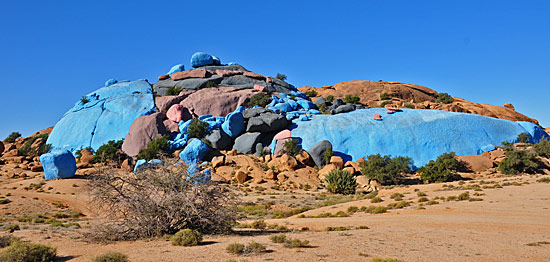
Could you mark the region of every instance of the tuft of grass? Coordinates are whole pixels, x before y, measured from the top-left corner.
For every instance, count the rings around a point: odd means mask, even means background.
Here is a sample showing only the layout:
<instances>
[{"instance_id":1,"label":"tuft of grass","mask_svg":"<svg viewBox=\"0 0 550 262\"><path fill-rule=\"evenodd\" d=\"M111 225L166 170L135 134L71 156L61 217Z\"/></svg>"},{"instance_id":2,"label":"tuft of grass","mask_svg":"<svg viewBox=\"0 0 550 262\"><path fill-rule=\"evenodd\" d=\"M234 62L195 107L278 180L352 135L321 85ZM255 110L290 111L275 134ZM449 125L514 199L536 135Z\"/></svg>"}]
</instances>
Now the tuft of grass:
<instances>
[{"instance_id":1,"label":"tuft of grass","mask_svg":"<svg viewBox=\"0 0 550 262\"><path fill-rule=\"evenodd\" d=\"M401 261L393 258L373 258L372 257L371 262L399 262Z\"/></svg>"},{"instance_id":2,"label":"tuft of grass","mask_svg":"<svg viewBox=\"0 0 550 262\"><path fill-rule=\"evenodd\" d=\"M246 247L244 244L238 243L232 243L227 246L226 249L227 252L233 254L240 255L251 254L255 254L263 252L267 249L266 248L265 246L254 241L251 241Z\"/></svg>"},{"instance_id":3,"label":"tuft of grass","mask_svg":"<svg viewBox=\"0 0 550 262\"><path fill-rule=\"evenodd\" d=\"M308 247L309 245L309 241L307 240L292 239L288 239L284 242L284 246L288 248L297 248Z\"/></svg>"},{"instance_id":4,"label":"tuft of grass","mask_svg":"<svg viewBox=\"0 0 550 262\"><path fill-rule=\"evenodd\" d=\"M97 256L92 259L92 262L127 262L129 261L127 255L123 254L119 252L108 252Z\"/></svg>"},{"instance_id":5,"label":"tuft of grass","mask_svg":"<svg viewBox=\"0 0 550 262\"><path fill-rule=\"evenodd\" d=\"M284 243L287 239L286 240L286 235L284 234L279 234L275 235L272 235L270 238L270 240L274 243Z\"/></svg>"},{"instance_id":6,"label":"tuft of grass","mask_svg":"<svg viewBox=\"0 0 550 262\"><path fill-rule=\"evenodd\" d=\"M349 227L340 226L338 227L329 227L331 226L327 227L326 226L325 231L345 231L349 230Z\"/></svg>"},{"instance_id":7,"label":"tuft of grass","mask_svg":"<svg viewBox=\"0 0 550 262\"><path fill-rule=\"evenodd\" d=\"M378 203L383 202L383 199L379 197L374 197L371 199L371 203Z\"/></svg>"},{"instance_id":8,"label":"tuft of grass","mask_svg":"<svg viewBox=\"0 0 550 262\"><path fill-rule=\"evenodd\" d=\"M170 241L171 241L173 245L180 246L195 246L199 244L202 240L202 234L199 232L195 230L189 229L182 229L171 237L170 236Z\"/></svg>"}]
</instances>

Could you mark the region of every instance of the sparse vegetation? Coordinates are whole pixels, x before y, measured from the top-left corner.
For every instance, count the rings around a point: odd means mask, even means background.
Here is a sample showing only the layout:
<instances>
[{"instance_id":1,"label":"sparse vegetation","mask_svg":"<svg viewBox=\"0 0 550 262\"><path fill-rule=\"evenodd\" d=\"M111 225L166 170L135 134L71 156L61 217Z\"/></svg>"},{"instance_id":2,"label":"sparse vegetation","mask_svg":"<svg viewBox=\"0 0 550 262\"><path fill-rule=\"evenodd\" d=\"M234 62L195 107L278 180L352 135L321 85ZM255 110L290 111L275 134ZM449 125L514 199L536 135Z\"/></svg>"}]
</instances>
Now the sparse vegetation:
<instances>
[{"instance_id":1,"label":"sparse vegetation","mask_svg":"<svg viewBox=\"0 0 550 262\"><path fill-rule=\"evenodd\" d=\"M21 156L31 156L29 157L39 156L49 151L52 145L46 144L47 139L49 135L47 134L40 134L42 135L37 135L26 139L25 142L22 147L18 149L18 155ZM32 146L39 138L41 142L38 145Z\"/></svg>"},{"instance_id":2,"label":"sparse vegetation","mask_svg":"<svg viewBox=\"0 0 550 262\"><path fill-rule=\"evenodd\" d=\"M436 100L436 103L440 103L447 104L451 103L455 100L447 93L438 93Z\"/></svg>"},{"instance_id":3,"label":"sparse vegetation","mask_svg":"<svg viewBox=\"0 0 550 262\"><path fill-rule=\"evenodd\" d=\"M332 193L343 194L354 194L357 186L357 184L354 176L347 171L337 168L332 170L327 174L325 179L327 183L326 187L328 191Z\"/></svg>"},{"instance_id":4,"label":"sparse vegetation","mask_svg":"<svg viewBox=\"0 0 550 262\"><path fill-rule=\"evenodd\" d=\"M136 159L144 159L148 161L154 159L158 158L163 155L168 153L169 150L168 145L169 138L167 136L163 136L154 139L150 141L145 149L140 150L139 154L136 157Z\"/></svg>"},{"instance_id":5,"label":"sparse vegetation","mask_svg":"<svg viewBox=\"0 0 550 262\"><path fill-rule=\"evenodd\" d=\"M290 156L295 156L300 150L300 148L298 144L298 140L294 139L291 138L283 144L283 152L289 155Z\"/></svg>"},{"instance_id":6,"label":"sparse vegetation","mask_svg":"<svg viewBox=\"0 0 550 262\"><path fill-rule=\"evenodd\" d=\"M202 88L213 88L218 86L219 85L215 82L216 81L210 80L206 82Z\"/></svg>"},{"instance_id":7,"label":"sparse vegetation","mask_svg":"<svg viewBox=\"0 0 550 262\"><path fill-rule=\"evenodd\" d=\"M380 107L384 108L386 105L390 105L394 103L391 101L383 101L380 105Z\"/></svg>"},{"instance_id":8,"label":"sparse vegetation","mask_svg":"<svg viewBox=\"0 0 550 262\"><path fill-rule=\"evenodd\" d=\"M389 100L392 98L388 95L389 94L385 92L380 94L380 99L383 100Z\"/></svg>"},{"instance_id":9,"label":"sparse vegetation","mask_svg":"<svg viewBox=\"0 0 550 262\"><path fill-rule=\"evenodd\" d=\"M360 100L360 97L356 96L348 95L346 95L344 99L344 102L354 104L358 104Z\"/></svg>"},{"instance_id":10,"label":"sparse vegetation","mask_svg":"<svg viewBox=\"0 0 550 262\"><path fill-rule=\"evenodd\" d=\"M542 183L550 183L550 178L548 177L543 177L545 178L538 179L537 182Z\"/></svg>"},{"instance_id":11,"label":"sparse vegetation","mask_svg":"<svg viewBox=\"0 0 550 262\"><path fill-rule=\"evenodd\" d=\"M390 258L372 258L371 262L401 262L401 261L396 259Z\"/></svg>"},{"instance_id":12,"label":"sparse vegetation","mask_svg":"<svg viewBox=\"0 0 550 262\"><path fill-rule=\"evenodd\" d=\"M520 144L521 143L529 143L530 139L531 139L531 135L530 135L527 133L522 133L517 136L517 139Z\"/></svg>"},{"instance_id":13,"label":"sparse vegetation","mask_svg":"<svg viewBox=\"0 0 550 262\"><path fill-rule=\"evenodd\" d=\"M173 245L182 246L195 246L199 244L202 240L202 234L196 230L188 229L183 229L174 234L171 238L170 236L170 240Z\"/></svg>"},{"instance_id":14,"label":"sparse vegetation","mask_svg":"<svg viewBox=\"0 0 550 262\"><path fill-rule=\"evenodd\" d=\"M277 73L276 76L277 79L284 81L287 79L287 76L284 74Z\"/></svg>"},{"instance_id":15,"label":"sparse vegetation","mask_svg":"<svg viewBox=\"0 0 550 262\"><path fill-rule=\"evenodd\" d=\"M263 245L253 241L251 241L246 247L244 244L238 243L234 243L230 244L226 247L226 251L229 253L239 255L251 254L255 254L263 252L266 250L266 247Z\"/></svg>"},{"instance_id":16,"label":"sparse vegetation","mask_svg":"<svg viewBox=\"0 0 550 262\"><path fill-rule=\"evenodd\" d=\"M309 245L309 241L307 240L292 239L288 239L284 241L284 246L288 248L297 248L308 247Z\"/></svg>"},{"instance_id":17,"label":"sparse vegetation","mask_svg":"<svg viewBox=\"0 0 550 262\"><path fill-rule=\"evenodd\" d=\"M334 153L332 150L333 149L329 146L328 145L323 155L323 158L325 162L325 164L327 164L331 161L330 160Z\"/></svg>"},{"instance_id":18,"label":"sparse vegetation","mask_svg":"<svg viewBox=\"0 0 550 262\"><path fill-rule=\"evenodd\" d=\"M123 254L119 252L108 252L101 255L96 256L92 261L93 262L127 262L129 261L127 255Z\"/></svg>"},{"instance_id":19,"label":"sparse vegetation","mask_svg":"<svg viewBox=\"0 0 550 262\"><path fill-rule=\"evenodd\" d=\"M447 182L452 181L458 176L457 171L461 170L465 170L465 164L457 160L454 151L450 153L445 153L439 156L435 161L431 160L428 164L418 170L419 173L422 180L429 183L440 182Z\"/></svg>"},{"instance_id":20,"label":"sparse vegetation","mask_svg":"<svg viewBox=\"0 0 550 262\"><path fill-rule=\"evenodd\" d=\"M520 150L507 150L505 153L506 158L498 163L499 170L504 174L510 175L514 175L522 173L535 174L539 166L539 162L537 158L528 151Z\"/></svg>"},{"instance_id":21,"label":"sparse vegetation","mask_svg":"<svg viewBox=\"0 0 550 262\"><path fill-rule=\"evenodd\" d=\"M398 184L401 179L407 174L411 172L411 168L412 162L411 158L407 157L398 156L393 158L388 155L382 156L379 154L374 155L369 155L364 162L360 163L361 169L362 167L361 173L369 178L377 181L383 185L387 185Z\"/></svg>"},{"instance_id":22,"label":"sparse vegetation","mask_svg":"<svg viewBox=\"0 0 550 262\"><path fill-rule=\"evenodd\" d=\"M380 197L375 197L371 199L371 203L379 203L383 201L384 200Z\"/></svg>"},{"instance_id":23,"label":"sparse vegetation","mask_svg":"<svg viewBox=\"0 0 550 262\"><path fill-rule=\"evenodd\" d=\"M87 97L86 96L82 96L80 100L81 104L84 105L88 103L89 101Z\"/></svg>"},{"instance_id":24,"label":"sparse vegetation","mask_svg":"<svg viewBox=\"0 0 550 262\"><path fill-rule=\"evenodd\" d=\"M534 145L534 149L537 154L542 157L549 158L550 158L550 140L546 139L542 139L540 142Z\"/></svg>"},{"instance_id":25,"label":"sparse vegetation","mask_svg":"<svg viewBox=\"0 0 550 262\"><path fill-rule=\"evenodd\" d=\"M2 250L0 254L0 261L28 262L53 262L56 257L57 252L55 248L46 245L23 242L18 240L16 241L12 241L8 247Z\"/></svg>"},{"instance_id":26,"label":"sparse vegetation","mask_svg":"<svg viewBox=\"0 0 550 262\"><path fill-rule=\"evenodd\" d=\"M270 238L270 240L274 243L284 243L287 239L285 234L279 234L275 235L272 235Z\"/></svg>"},{"instance_id":27,"label":"sparse vegetation","mask_svg":"<svg viewBox=\"0 0 550 262\"><path fill-rule=\"evenodd\" d=\"M247 104L249 107L253 107L257 105L257 106L264 107L271 102L271 96L264 92L260 92L250 97L250 98Z\"/></svg>"},{"instance_id":28,"label":"sparse vegetation","mask_svg":"<svg viewBox=\"0 0 550 262\"><path fill-rule=\"evenodd\" d=\"M310 97L314 97L318 96L318 93L314 90L310 90L312 91L307 91L305 92L306 96Z\"/></svg>"},{"instance_id":29,"label":"sparse vegetation","mask_svg":"<svg viewBox=\"0 0 550 262\"><path fill-rule=\"evenodd\" d=\"M209 125L207 122L197 119L192 119L186 131L186 135L187 134L191 137L202 139L207 134Z\"/></svg>"},{"instance_id":30,"label":"sparse vegetation","mask_svg":"<svg viewBox=\"0 0 550 262\"><path fill-rule=\"evenodd\" d=\"M180 87L172 87L168 89L166 93L167 96L174 96L179 95L180 91L181 93L182 88Z\"/></svg>"},{"instance_id":31,"label":"sparse vegetation","mask_svg":"<svg viewBox=\"0 0 550 262\"><path fill-rule=\"evenodd\" d=\"M17 140L16 139L21 137L21 133L17 132L13 132L9 134L8 137L5 138L4 141L9 143L13 143Z\"/></svg>"},{"instance_id":32,"label":"sparse vegetation","mask_svg":"<svg viewBox=\"0 0 550 262\"><path fill-rule=\"evenodd\" d=\"M333 95L329 95L326 97L326 101L332 103L334 100L334 96Z\"/></svg>"},{"instance_id":33,"label":"sparse vegetation","mask_svg":"<svg viewBox=\"0 0 550 262\"><path fill-rule=\"evenodd\" d=\"M415 106L414 105L410 103L407 103L403 105L405 106L403 107L411 109L415 109Z\"/></svg>"},{"instance_id":34,"label":"sparse vegetation","mask_svg":"<svg viewBox=\"0 0 550 262\"><path fill-rule=\"evenodd\" d=\"M97 162L106 163L109 161L113 161L117 163L121 163L124 157L124 156L118 153L119 149L120 151L123 143L123 140L117 140L119 141L112 140L107 142L109 143L103 145L99 147L96 153L93 158L93 161L97 163Z\"/></svg>"}]
</instances>

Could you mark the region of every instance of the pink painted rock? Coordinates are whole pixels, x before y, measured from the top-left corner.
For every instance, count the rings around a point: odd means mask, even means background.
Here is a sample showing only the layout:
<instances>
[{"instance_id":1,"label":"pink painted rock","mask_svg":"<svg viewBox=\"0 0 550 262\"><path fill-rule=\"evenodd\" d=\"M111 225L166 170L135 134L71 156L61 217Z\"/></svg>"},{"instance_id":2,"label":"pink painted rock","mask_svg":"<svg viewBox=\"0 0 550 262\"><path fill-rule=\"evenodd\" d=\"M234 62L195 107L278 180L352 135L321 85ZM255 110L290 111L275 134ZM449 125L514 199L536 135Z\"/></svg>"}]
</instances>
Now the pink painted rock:
<instances>
[{"instance_id":1,"label":"pink painted rock","mask_svg":"<svg viewBox=\"0 0 550 262\"><path fill-rule=\"evenodd\" d=\"M373 117L374 120L378 120L378 121L382 120L382 119L381 115L377 114L376 113Z\"/></svg>"},{"instance_id":2,"label":"pink painted rock","mask_svg":"<svg viewBox=\"0 0 550 262\"><path fill-rule=\"evenodd\" d=\"M161 113L155 113L153 114L139 117L133 122L127 135L124 141L122 146L122 150L129 156L134 157L139 153L139 151L147 147L148 143L153 139L169 134L163 122L165 115Z\"/></svg>"},{"instance_id":3,"label":"pink painted rock","mask_svg":"<svg viewBox=\"0 0 550 262\"><path fill-rule=\"evenodd\" d=\"M265 87L257 84L255 84L253 88L255 91L263 92L265 89Z\"/></svg>"},{"instance_id":4,"label":"pink painted rock","mask_svg":"<svg viewBox=\"0 0 550 262\"><path fill-rule=\"evenodd\" d=\"M281 131L274 136L275 141L276 140L280 140L284 139L291 138L291 131L287 129L282 131Z\"/></svg>"},{"instance_id":5,"label":"pink painted rock","mask_svg":"<svg viewBox=\"0 0 550 262\"><path fill-rule=\"evenodd\" d=\"M173 105L179 103L194 91L184 90L183 89L178 96L159 96L155 97L155 103L158 110L158 111L163 112L167 112L167 110Z\"/></svg>"},{"instance_id":6,"label":"pink painted rock","mask_svg":"<svg viewBox=\"0 0 550 262\"><path fill-rule=\"evenodd\" d=\"M163 121L163 122L167 131L171 133L175 133L175 132L179 133L179 127L178 123L176 123L168 119L167 119Z\"/></svg>"},{"instance_id":7,"label":"pink painted rock","mask_svg":"<svg viewBox=\"0 0 550 262\"><path fill-rule=\"evenodd\" d=\"M274 152L274 156L278 157L284 154L284 143L290 140L292 138L287 138L285 139L277 140Z\"/></svg>"},{"instance_id":8,"label":"pink painted rock","mask_svg":"<svg viewBox=\"0 0 550 262\"><path fill-rule=\"evenodd\" d=\"M169 109L166 114L167 118L172 121L178 123L183 120L184 116L184 112L185 108L182 105L178 104L173 104Z\"/></svg>"},{"instance_id":9,"label":"pink painted rock","mask_svg":"<svg viewBox=\"0 0 550 262\"><path fill-rule=\"evenodd\" d=\"M249 98L256 93L251 89L241 89L237 87L218 87L214 88L207 88L196 91L180 102L181 105L188 109L190 113L194 118L203 115L210 114L214 116L225 116L233 111L238 107L244 104L248 98Z\"/></svg>"},{"instance_id":10,"label":"pink painted rock","mask_svg":"<svg viewBox=\"0 0 550 262\"><path fill-rule=\"evenodd\" d=\"M242 71L230 70L216 70L216 74L222 77L226 77L236 75L241 75L245 72Z\"/></svg>"},{"instance_id":11,"label":"pink painted rock","mask_svg":"<svg viewBox=\"0 0 550 262\"><path fill-rule=\"evenodd\" d=\"M171 76L171 79L175 81L180 80L191 78L205 78L209 76L209 73L204 69L194 69L190 70L173 73Z\"/></svg>"},{"instance_id":12,"label":"pink painted rock","mask_svg":"<svg viewBox=\"0 0 550 262\"><path fill-rule=\"evenodd\" d=\"M245 71L243 74L245 76L258 79L263 79L261 80L265 79L265 76L262 75L257 73Z\"/></svg>"},{"instance_id":13,"label":"pink painted rock","mask_svg":"<svg viewBox=\"0 0 550 262\"><path fill-rule=\"evenodd\" d=\"M159 82L160 80L164 80L169 78L171 77L167 74L163 75L162 75L158 77Z\"/></svg>"}]
</instances>

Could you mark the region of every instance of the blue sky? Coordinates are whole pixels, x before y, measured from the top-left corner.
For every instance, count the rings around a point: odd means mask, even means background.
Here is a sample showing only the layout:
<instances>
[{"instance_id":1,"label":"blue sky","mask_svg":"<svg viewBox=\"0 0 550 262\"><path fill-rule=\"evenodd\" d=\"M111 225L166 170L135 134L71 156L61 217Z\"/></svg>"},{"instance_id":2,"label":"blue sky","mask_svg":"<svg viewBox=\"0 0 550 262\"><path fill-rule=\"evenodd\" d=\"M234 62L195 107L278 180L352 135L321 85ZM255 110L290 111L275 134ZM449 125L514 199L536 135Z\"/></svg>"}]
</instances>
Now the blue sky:
<instances>
[{"instance_id":1,"label":"blue sky","mask_svg":"<svg viewBox=\"0 0 550 262\"><path fill-rule=\"evenodd\" d=\"M475 102L499 105L509 102L520 112L539 120L544 127L549 126L550 66L550 1L331 1L325 4L320 1L212 1L6 1L0 9L0 71L1 89L0 140L13 131L20 131L24 135L54 125L79 98L102 86L106 79L132 80L146 78L153 84L159 75L166 73L172 65L182 63L189 67L190 56L198 50L219 56L223 62L238 62L250 70L266 75L287 74L289 82L297 86L322 86L350 80L383 80L418 84Z\"/></svg>"}]
</instances>

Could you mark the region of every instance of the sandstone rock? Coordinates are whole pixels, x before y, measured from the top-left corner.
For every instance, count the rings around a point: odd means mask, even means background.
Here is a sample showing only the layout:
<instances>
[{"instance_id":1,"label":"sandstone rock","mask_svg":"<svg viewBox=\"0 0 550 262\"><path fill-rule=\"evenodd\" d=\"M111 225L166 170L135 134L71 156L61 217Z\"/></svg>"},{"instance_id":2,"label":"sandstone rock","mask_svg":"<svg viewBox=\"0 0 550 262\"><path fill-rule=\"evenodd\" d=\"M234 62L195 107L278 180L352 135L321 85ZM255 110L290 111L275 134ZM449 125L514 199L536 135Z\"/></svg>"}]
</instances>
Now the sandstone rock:
<instances>
[{"instance_id":1,"label":"sandstone rock","mask_svg":"<svg viewBox=\"0 0 550 262\"><path fill-rule=\"evenodd\" d=\"M334 165L332 164L328 164L323 167L323 168L318 171L318 176L321 181L324 181L326 176L331 170L338 168Z\"/></svg>"},{"instance_id":2,"label":"sandstone rock","mask_svg":"<svg viewBox=\"0 0 550 262\"><path fill-rule=\"evenodd\" d=\"M178 123L176 123L168 119L167 119L163 121L163 125L164 124L166 130L171 133L178 133L180 132Z\"/></svg>"},{"instance_id":3,"label":"sandstone rock","mask_svg":"<svg viewBox=\"0 0 550 262\"><path fill-rule=\"evenodd\" d=\"M18 151L17 149L13 149L8 151L4 154L2 155L5 157L14 157L18 155Z\"/></svg>"},{"instance_id":4,"label":"sandstone rock","mask_svg":"<svg viewBox=\"0 0 550 262\"><path fill-rule=\"evenodd\" d=\"M283 173L279 173L278 175L277 173L277 180L281 182L287 180L285 179L289 179L288 178L287 174Z\"/></svg>"},{"instance_id":5,"label":"sandstone rock","mask_svg":"<svg viewBox=\"0 0 550 262\"><path fill-rule=\"evenodd\" d=\"M361 170L361 168L359 164L355 162L351 161L347 161L344 165L344 167L352 167L357 171Z\"/></svg>"},{"instance_id":6,"label":"sandstone rock","mask_svg":"<svg viewBox=\"0 0 550 262\"><path fill-rule=\"evenodd\" d=\"M343 159L341 157L337 156L332 156L330 159L330 164L332 164L336 166L337 168L342 169L344 165Z\"/></svg>"},{"instance_id":7,"label":"sandstone rock","mask_svg":"<svg viewBox=\"0 0 550 262\"><path fill-rule=\"evenodd\" d=\"M229 156L236 156L237 154L237 150L235 149L233 149L227 152L228 157Z\"/></svg>"},{"instance_id":8,"label":"sandstone rock","mask_svg":"<svg viewBox=\"0 0 550 262\"><path fill-rule=\"evenodd\" d=\"M351 167L346 167L342 169L344 170L342 171L347 171L349 173L353 175L356 171L355 168Z\"/></svg>"},{"instance_id":9,"label":"sandstone rock","mask_svg":"<svg viewBox=\"0 0 550 262\"><path fill-rule=\"evenodd\" d=\"M79 162L84 164L88 164L92 163L94 155L87 149L86 148L81 150L81 156Z\"/></svg>"},{"instance_id":10,"label":"sandstone rock","mask_svg":"<svg viewBox=\"0 0 550 262\"><path fill-rule=\"evenodd\" d=\"M356 178L356 182L359 187L363 187L370 186L370 180L367 176L363 175L362 175L354 177Z\"/></svg>"},{"instance_id":11,"label":"sandstone rock","mask_svg":"<svg viewBox=\"0 0 550 262\"><path fill-rule=\"evenodd\" d=\"M76 163L76 168L79 169L84 169L90 167L90 164L86 163L78 163L77 165Z\"/></svg>"},{"instance_id":12,"label":"sandstone rock","mask_svg":"<svg viewBox=\"0 0 550 262\"><path fill-rule=\"evenodd\" d=\"M140 117L135 120L130 127L129 132L126 137L124 141L122 146L122 150L131 157L136 157L139 151L147 147L148 143L153 139L169 134L163 122L164 114L160 113L153 113L155 114Z\"/></svg>"},{"instance_id":13,"label":"sandstone rock","mask_svg":"<svg viewBox=\"0 0 550 262\"><path fill-rule=\"evenodd\" d=\"M166 74L164 75L162 75L158 77L158 80L162 80L170 78L170 75Z\"/></svg>"},{"instance_id":14,"label":"sandstone rock","mask_svg":"<svg viewBox=\"0 0 550 262\"><path fill-rule=\"evenodd\" d=\"M218 87L214 88L208 88L199 90L190 95L181 102L179 103L190 111L190 113L193 117L197 117L209 114L215 116L225 116L244 104L246 100L254 94L254 90L247 89L243 90L235 87Z\"/></svg>"},{"instance_id":15,"label":"sandstone rock","mask_svg":"<svg viewBox=\"0 0 550 262\"><path fill-rule=\"evenodd\" d=\"M311 157L308 152L304 150L300 150L298 154L295 156L296 160L305 166L312 166L314 165L312 159L311 161Z\"/></svg>"},{"instance_id":16,"label":"sandstone rock","mask_svg":"<svg viewBox=\"0 0 550 262\"><path fill-rule=\"evenodd\" d=\"M469 155L465 156L458 156L457 159L466 163L470 170L474 172L480 172L484 171L493 167L494 163L490 158L480 155Z\"/></svg>"},{"instance_id":17,"label":"sandstone rock","mask_svg":"<svg viewBox=\"0 0 550 262\"><path fill-rule=\"evenodd\" d=\"M245 72L243 71L234 70L230 70L218 69L220 70L215 70L215 73L220 76L222 77L226 77L236 75L241 75Z\"/></svg>"},{"instance_id":18,"label":"sandstone rock","mask_svg":"<svg viewBox=\"0 0 550 262\"><path fill-rule=\"evenodd\" d=\"M155 103L157 108L159 112L167 112L170 107L175 104L178 104L190 94L193 92L184 90L177 96L156 96L155 99Z\"/></svg>"},{"instance_id":19,"label":"sandstone rock","mask_svg":"<svg viewBox=\"0 0 550 262\"><path fill-rule=\"evenodd\" d=\"M132 171L132 168L130 164L130 160L129 159L125 159L122 163L121 166L121 170L122 170L130 172Z\"/></svg>"},{"instance_id":20,"label":"sandstone rock","mask_svg":"<svg viewBox=\"0 0 550 262\"><path fill-rule=\"evenodd\" d=\"M281 157L277 157L273 159L267 164L269 168L273 168L273 167L280 171L292 171L297 167L298 163L295 158L292 157L284 153Z\"/></svg>"},{"instance_id":21,"label":"sandstone rock","mask_svg":"<svg viewBox=\"0 0 550 262\"><path fill-rule=\"evenodd\" d=\"M203 69L194 69L190 70L179 72L174 73L170 76L172 80L176 81L179 80L191 78L204 78L208 77L208 73L207 70Z\"/></svg>"},{"instance_id":22,"label":"sandstone rock","mask_svg":"<svg viewBox=\"0 0 550 262\"><path fill-rule=\"evenodd\" d=\"M325 163L324 154L328 148L332 149L332 145L328 140L324 140L319 142L314 146L308 150L308 152L315 163L316 166L320 167L324 166Z\"/></svg>"},{"instance_id":23,"label":"sandstone rock","mask_svg":"<svg viewBox=\"0 0 550 262\"><path fill-rule=\"evenodd\" d=\"M264 177L267 180L274 180L276 178L275 173L272 169L270 169L265 172Z\"/></svg>"},{"instance_id":24,"label":"sandstone rock","mask_svg":"<svg viewBox=\"0 0 550 262\"><path fill-rule=\"evenodd\" d=\"M43 171L43 167L40 165L37 165L30 167L30 171L33 172L41 172Z\"/></svg>"},{"instance_id":25,"label":"sandstone rock","mask_svg":"<svg viewBox=\"0 0 550 262\"><path fill-rule=\"evenodd\" d=\"M225 163L225 156L223 155L221 156L219 156L213 157L211 163L213 168L220 167L218 166L223 166Z\"/></svg>"},{"instance_id":26,"label":"sandstone rock","mask_svg":"<svg viewBox=\"0 0 550 262\"><path fill-rule=\"evenodd\" d=\"M266 77L260 74L248 71L244 71L246 72L243 72L243 75L247 77L255 78L264 80L265 78Z\"/></svg>"},{"instance_id":27,"label":"sandstone rock","mask_svg":"<svg viewBox=\"0 0 550 262\"><path fill-rule=\"evenodd\" d=\"M510 103L506 103L505 102L504 107L514 110L515 110L515 107Z\"/></svg>"},{"instance_id":28,"label":"sandstone rock","mask_svg":"<svg viewBox=\"0 0 550 262\"><path fill-rule=\"evenodd\" d=\"M265 86L260 85L256 84L255 84L253 88L255 91L261 92L265 91Z\"/></svg>"},{"instance_id":29,"label":"sandstone rock","mask_svg":"<svg viewBox=\"0 0 550 262\"><path fill-rule=\"evenodd\" d=\"M241 170L237 170L235 174L235 177L238 183L242 183L241 184L245 182L248 177L247 173Z\"/></svg>"},{"instance_id":30,"label":"sandstone rock","mask_svg":"<svg viewBox=\"0 0 550 262\"><path fill-rule=\"evenodd\" d=\"M23 156L11 156L7 157L4 157L4 160L8 163L12 163L19 164L23 163L23 161L25 157Z\"/></svg>"}]
</instances>

